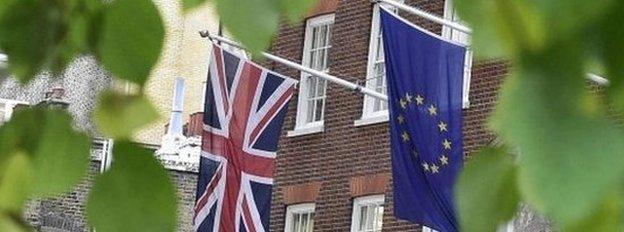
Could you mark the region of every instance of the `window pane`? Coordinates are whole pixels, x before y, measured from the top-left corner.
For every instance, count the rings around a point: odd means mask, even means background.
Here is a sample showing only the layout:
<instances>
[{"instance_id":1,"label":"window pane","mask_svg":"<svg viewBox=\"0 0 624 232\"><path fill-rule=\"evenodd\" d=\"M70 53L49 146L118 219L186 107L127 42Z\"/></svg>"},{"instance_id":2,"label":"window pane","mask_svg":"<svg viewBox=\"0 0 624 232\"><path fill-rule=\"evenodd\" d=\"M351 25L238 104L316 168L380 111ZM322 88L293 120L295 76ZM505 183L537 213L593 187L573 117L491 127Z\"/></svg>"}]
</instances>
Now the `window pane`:
<instances>
[{"instance_id":1,"label":"window pane","mask_svg":"<svg viewBox=\"0 0 624 232\"><path fill-rule=\"evenodd\" d=\"M301 219L299 227L299 231L301 232L305 232L307 230L308 216L310 215L306 214L301 214Z\"/></svg>"},{"instance_id":2,"label":"window pane","mask_svg":"<svg viewBox=\"0 0 624 232\"><path fill-rule=\"evenodd\" d=\"M315 48L319 48L324 47L327 45L327 38L328 30L327 26L323 25L318 27L320 32L319 35L319 42Z\"/></svg>"},{"instance_id":3,"label":"window pane","mask_svg":"<svg viewBox=\"0 0 624 232\"><path fill-rule=\"evenodd\" d=\"M318 77L317 77L312 76L307 78L308 84L307 82L308 92L308 97L311 98L316 97L316 95L318 84Z\"/></svg>"},{"instance_id":4,"label":"window pane","mask_svg":"<svg viewBox=\"0 0 624 232\"><path fill-rule=\"evenodd\" d=\"M312 99L313 100L308 100L307 105L307 115L306 122L314 122L315 108L315 104L316 100Z\"/></svg>"},{"instance_id":5,"label":"window pane","mask_svg":"<svg viewBox=\"0 0 624 232\"><path fill-rule=\"evenodd\" d=\"M298 232L298 226L300 223L300 215L298 214L293 214L293 220L294 218L293 222L292 227L291 226L293 232Z\"/></svg>"},{"instance_id":6,"label":"window pane","mask_svg":"<svg viewBox=\"0 0 624 232\"><path fill-rule=\"evenodd\" d=\"M323 97L325 96L326 84L326 80L322 79L319 79L317 83L317 89L316 96L319 97Z\"/></svg>"},{"instance_id":7,"label":"window pane","mask_svg":"<svg viewBox=\"0 0 624 232\"><path fill-rule=\"evenodd\" d=\"M312 213L308 214L310 215L308 226L308 230L306 231L311 232L313 231L314 219L314 213Z\"/></svg>"},{"instance_id":8,"label":"window pane","mask_svg":"<svg viewBox=\"0 0 624 232\"><path fill-rule=\"evenodd\" d=\"M365 229L367 213L367 206L361 206L360 209L360 218L359 229L360 231L364 231Z\"/></svg>"}]
</instances>

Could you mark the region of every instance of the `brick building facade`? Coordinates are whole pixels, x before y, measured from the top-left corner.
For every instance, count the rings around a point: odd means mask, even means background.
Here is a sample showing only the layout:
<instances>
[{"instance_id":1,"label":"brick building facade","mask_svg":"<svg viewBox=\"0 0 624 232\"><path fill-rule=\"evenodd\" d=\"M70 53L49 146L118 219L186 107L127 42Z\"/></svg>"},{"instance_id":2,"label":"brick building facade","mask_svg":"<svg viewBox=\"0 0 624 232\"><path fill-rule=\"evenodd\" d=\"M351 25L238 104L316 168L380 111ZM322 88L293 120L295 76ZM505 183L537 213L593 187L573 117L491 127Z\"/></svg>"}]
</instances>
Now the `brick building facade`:
<instances>
[{"instance_id":1,"label":"brick building facade","mask_svg":"<svg viewBox=\"0 0 624 232\"><path fill-rule=\"evenodd\" d=\"M326 90L322 126L302 131L298 128L299 94L295 95L290 103L279 148L272 199L270 231L290 231L292 225L305 219L314 231L354 231L352 225L362 218L354 208L365 205L381 212L382 223L372 222L373 226L381 226L384 231L420 231L420 226L396 219L393 215L392 185L387 116L376 114L372 117L367 113L371 103L362 95L330 83ZM332 21L330 47L326 48L328 61L325 67L333 75L374 88L368 82L373 76L371 62L375 62L371 49L375 4L365 0L319 0L319 6L302 23L281 27L274 41L271 53L295 61L306 63L304 54L307 24L319 16ZM463 112L463 132L466 157L494 140L494 136L486 129L486 120L496 102L499 86L508 72L508 63L499 60L475 61L472 67L469 96L470 104ZM25 216L36 229L43 231L89 231L84 214L84 204L94 177L99 173L101 155L96 146L92 154L93 160L87 176L74 190L57 198L33 200ZM196 163L186 164L169 163L165 163L178 190L179 202L179 231L191 231L192 216L197 178ZM544 231L544 220L524 209L517 216L526 219L514 221L514 231ZM406 0L407 3L441 16L449 15L448 8L445 15L445 0ZM441 33L446 29L441 26L411 15L401 15L430 31ZM267 67L296 79L303 77L297 71L274 62L266 62ZM139 133L140 141L148 143L159 142L151 136L162 129L148 129L149 133ZM16 98L6 90L10 85L5 83L0 96ZM159 105L169 106L169 99L159 100ZM169 94L171 89L153 89ZM110 85L110 78L104 77L106 86ZM187 101L196 101L197 96L190 96ZM18 92L32 92L27 89ZM308 213L312 207L313 214ZM200 57L208 56L207 52Z\"/></svg>"},{"instance_id":2,"label":"brick building facade","mask_svg":"<svg viewBox=\"0 0 624 232\"><path fill-rule=\"evenodd\" d=\"M396 219L393 215L393 205L388 123L386 118L362 123L365 100L364 96L330 83L327 87L323 125L320 130L314 130L310 133L297 133L298 103L296 95L290 103L277 158L277 168L271 213L271 231L290 231L292 225L285 225L289 213L288 208L303 203L314 208L313 221L313 231L352 231L352 222L358 212L354 208L354 203L363 196L378 196L383 198L383 231L416 231L421 227ZM370 78L369 57L371 50L374 4L368 1L327 1L319 3L328 7L318 7L316 12L310 15L307 22L311 22L317 17L334 16L328 59L330 64L326 68L331 74L352 82L363 84ZM470 104L463 112L463 126L464 146L467 157L481 147L491 142L495 137L486 129L486 120L496 102L499 86L508 72L508 65L501 60L476 61L473 67L469 94ZM296 25L281 27L272 47L273 54L295 61L305 61L304 53L306 30L306 21ZM408 4L441 16L445 15L445 0L407 0ZM408 15L400 14L423 28L442 34L442 26ZM269 67L283 74L297 78L301 76L299 72L276 63L269 63ZM299 85L305 85L302 79Z\"/></svg>"}]
</instances>

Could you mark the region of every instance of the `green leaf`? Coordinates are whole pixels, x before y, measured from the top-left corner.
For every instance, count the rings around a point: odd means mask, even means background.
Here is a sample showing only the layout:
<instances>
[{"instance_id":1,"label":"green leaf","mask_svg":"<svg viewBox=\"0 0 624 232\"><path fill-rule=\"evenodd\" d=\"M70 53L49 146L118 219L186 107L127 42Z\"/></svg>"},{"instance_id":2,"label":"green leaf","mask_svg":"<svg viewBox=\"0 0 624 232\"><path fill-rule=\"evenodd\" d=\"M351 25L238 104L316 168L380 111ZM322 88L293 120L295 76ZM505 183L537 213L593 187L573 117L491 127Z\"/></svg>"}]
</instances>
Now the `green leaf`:
<instances>
[{"instance_id":1,"label":"green leaf","mask_svg":"<svg viewBox=\"0 0 624 232\"><path fill-rule=\"evenodd\" d=\"M75 132L72 128L72 121L70 116L65 112L58 110L46 110L45 126L39 129L39 143L34 153L33 166L36 172L35 184L33 189L35 194L42 196L53 196L67 191L81 180L87 171L90 159L91 140L86 134Z\"/></svg>"},{"instance_id":2,"label":"green leaf","mask_svg":"<svg viewBox=\"0 0 624 232\"><path fill-rule=\"evenodd\" d=\"M527 0L458 0L454 2L459 11L461 18L467 22L473 29L473 45L477 56L489 58L511 58L518 54L521 49L536 50L542 48L548 39L545 26L545 20L541 14L539 14L534 4Z\"/></svg>"},{"instance_id":3,"label":"green leaf","mask_svg":"<svg viewBox=\"0 0 624 232\"><path fill-rule=\"evenodd\" d=\"M33 173L33 168L30 159L26 154L17 151L8 161L1 165L2 167L0 173L0 211L4 211L19 212L27 200L32 188L34 176Z\"/></svg>"},{"instance_id":4,"label":"green leaf","mask_svg":"<svg viewBox=\"0 0 624 232\"><path fill-rule=\"evenodd\" d=\"M77 132L72 129L71 118L67 112L57 109L47 109L41 106L35 106L15 112L11 120L0 128L0 164L6 162L16 154L24 154L29 156L34 177L32 193L38 196L54 196L66 191L79 182L86 173L90 157L91 140L83 133ZM20 187L27 188L31 183L21 183Z\"/></svg>"},{"instance_id":5,"label":"green leaf","mask_svg":"<svg viewBox=\"0 0 624 232\"><path fill-rule=\"evenodd\" d=\"M158 114L149 101L142 96L132 95L119 95L111 91L105 91L100 97L100 103L94 111L94 118L100 131L105 134L114 138L129 138L134 130L148 124L158 118Z\"/></svg>"},{"instance_id":6,"label":"green leaf","mask_svg":"<svg viewBox=\"0 0 624 232\"><path fill-rule=\"evenodd\" d=\"M258 54L267 49L274 34L277 30L280 15L278 2L273 0L216 0L218 14L222 23L232 35L254 54Z\"/></svg>"},{"instance_id":7,"label":"green leaf","mask_svg":"<svg viewBox=\"0 0 624 232\"><path fill-rule=\"evenodd\" d=\"M486 148L477 154L469 161L459 177L456 194L458 207L459 217L462 231L471 232L496 231L499 225L508 221L513 218L518 206L520 198L516 183L516 169L509 155L501 148Z\"/></svg>"},{"instance_id":8,"label":"green leaf","mask_svg":"<svg viewBox=\"0 0 624 232\"><path fill-rule=\"evenodd\" d=\"M127 141L117 141L114 147L114 159L111 169L95 180L93 188L88 199L86 212L88 220L98 232L137 231L161 231L166 232L173 231L176 225L177 218L176 209L176 195L170 179L166 171L154 157L153 152L135 145Z\"/></svg>"},{"instance_id":9,"label":"green leaf","mask_svg":"<svg viewBox=\"0 0 624 232\"><path fill-rule=\"evenodd\" d=\"M186 11L190 10L199 6L207 2L207 0L183 0L182 5L183 3L183 10Z\"/></svg>"},{"instance_id":10,"label":"green leaf","mask_svg":"<svg viewBox=\"0 0 624 232\"><path fill-rule=\"evenodd\" d=\"M0 231L7 232L24 232L31 231L31 229L21 221L19 219L19 215L11 215L11 216L4 214L0 211Z\"/></svg>"},{"instance_id":11,"label":"green leaf","mask_svg":"<svg viewBox=\"0 0 624 232\"><path fill-rule=\"evenodd\" d=\"M0 13L0 46L10 58L9 69L15 76L18 80L24 83L32 79L38 73L53 63L64 67L68 62L67 56L75 56L77 51L63 45L63 41L70 24L61 17L66 13L59 1L33 0L21 0L19 1L10 1L0 8L5 13Z\"/></svg>"},{"instance_id":12,"label":"green leaf","mask_svg":"<svg viewBox=\"0 0 624 232\"><path fill-rule=\"evenodd\" d=\"M583 29L583 27L590 24L612 6L618 0L596 0L592 1L580 0L569 0L565 1L549 0L530 0L547 19L546 23L547 23L550 33L562 36L570 36Z\"/></svg>"},{"instance_id":13,"label":"green leaf","mask_svg":"<svg viewBox=\"0 0 624 232\"><path fill-rule=\"evenodd\" d=\"M611 8L599 22L591 28L587 35L591 35L587 38L590 39L587 43L593 43L597 45L596 47L590 47L589 49L594 48L600 52L602 56L603 65L606 70L606 76L610 81L607 91L608 100L612 103L611 105L621 112L624 112L624 66L622 62L624 61L624 45L621 41L624 36L624 30L622 16L624 13L624 1L618 1L617 5Z\"/></svg>"},{"instance_id":14,"label":"green leaf","mask_svg":"<svg viewBox=\"0 0 624 232\"><path fill-rule=\"evenodd\" d=\"M624 134L615 123L611 122L602 114L598 115L585 113L583 109L582 98L586 92L582 46L571 37L570 40L553 43L544 51L533 53L525 53L518 64L518 73L507 80L503 87L500 102L495 111L490 125L506 140L520 148L519 185L524 199L539 211L552 218L562 225L567 225L583 218L610 192L617 187L624 172L624 156L620 155L624 147Z\"/></svg>"},{"instance_id":15,"label":"green leaf","mask_svg":"<svg viewBox=\"0 0 624 232\"><path fill-rule=\"evenodd\" d=\"M564 231L571 232L601 231L623 231L622 222L623 210L622 206L623 200L620 191L620 193L610 195L603 200L590 215L568 227Z\"/></svg>"},{"instance_id":16,"label":"green leaf","mask_svg":"<svg viewBox=\"0 0 624 232\"><path fill-rule=\"evenodd\" d=\"M164 26L159 12L154 4L151 0L115 0L105 8L103 15L103 24L100 33L99 43L97 49L97 53L100 60L108 71L112 72L116 77L125 80L141 85L145 83L153 66L155 65L159 58L164 39Z\"/></svg>"},{"instance_id":17,"label":"green leaf","mask_svg":"<svg viewBox=\"0 0 624 232\"><path fill-rule=\"evenodd\" d=\"M289 19L291 23L296 23L307 13L314 7L317 0L279 0L280 11L284 15Z\"/></svg>"}]
</instances>

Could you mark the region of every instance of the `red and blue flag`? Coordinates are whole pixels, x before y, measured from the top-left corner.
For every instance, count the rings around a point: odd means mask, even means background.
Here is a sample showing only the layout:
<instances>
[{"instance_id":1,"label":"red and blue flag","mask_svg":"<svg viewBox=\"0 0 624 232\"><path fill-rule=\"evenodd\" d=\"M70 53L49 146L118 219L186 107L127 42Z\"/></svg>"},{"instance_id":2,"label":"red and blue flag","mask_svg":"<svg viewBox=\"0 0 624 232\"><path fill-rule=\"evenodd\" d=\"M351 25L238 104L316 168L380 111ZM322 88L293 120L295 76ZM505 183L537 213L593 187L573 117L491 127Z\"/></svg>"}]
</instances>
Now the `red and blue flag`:
<instances>
[{"instance_id":1,"label":"red and blue flag","mask_svg":"<svg viewBox=\"0 0 624 232\"><path fill-rule=\"evenodd\" d=\"M275 167L274 161L284 118L287 110L287 104L292 95L296 81L273 72L221 48L214 43L206 89L201 154L194 221L195 231L234 232L259 232L268 231L271 200L271 192Z\"/></svg>"}]
</instances>

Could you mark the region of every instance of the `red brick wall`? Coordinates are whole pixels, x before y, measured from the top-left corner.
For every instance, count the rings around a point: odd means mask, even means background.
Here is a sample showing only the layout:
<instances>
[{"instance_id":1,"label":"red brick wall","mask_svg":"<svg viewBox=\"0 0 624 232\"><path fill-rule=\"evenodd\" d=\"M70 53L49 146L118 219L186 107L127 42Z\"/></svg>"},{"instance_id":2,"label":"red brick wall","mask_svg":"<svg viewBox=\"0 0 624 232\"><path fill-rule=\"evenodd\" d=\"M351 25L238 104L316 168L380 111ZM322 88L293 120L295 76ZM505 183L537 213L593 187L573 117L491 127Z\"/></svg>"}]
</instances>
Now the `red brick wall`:
<instances>
[{"instance_id":1,"label":"red brick wall","mask_svg":"<svg viewBox=\"0 0 624 232\"><path fill-rule=\"evenodd\" d=\"M350 231L352 203L350 180L363 176L372 176L391 173L389 147L389 139L387 123L356 127L352 124L362 115L363 96L330 83L327 91L328 95L326 104L325 129L323 133L293 137L286 137L286 131L294 129L297 104L296 94L290 103L278 154L276 175L271 213L271 231L283 231L286 205L284 199L284 190L295 186L319 182L320 187L316 201L316 209L314 231ZM364 0L341 0L337 6L335 13L335 22L330 55L330 69L332 74L353 82L363 83L366 75L372 11L372 2ZM492 140L492 135L486 129L485 121L496 101L497 90L507 71L506 62L476 62L473 69L470 94L471 106L464 111L464 145L468 155ZM305 23L291 26L282 26L274 42L272 53L296 61L301 61ZM399 221L393 217L391 179L385 189L386 208L383 223L384 231L413 231L419 227L403 221ZM408 3L442 16L444 4L443 0L407 0ZM412 21L428 29L439 33L442 26L408 15L402 14ZM300 74L294 70L275 63L268 63L274 70L299 80Z\"/></svg>"}]
</instances>

